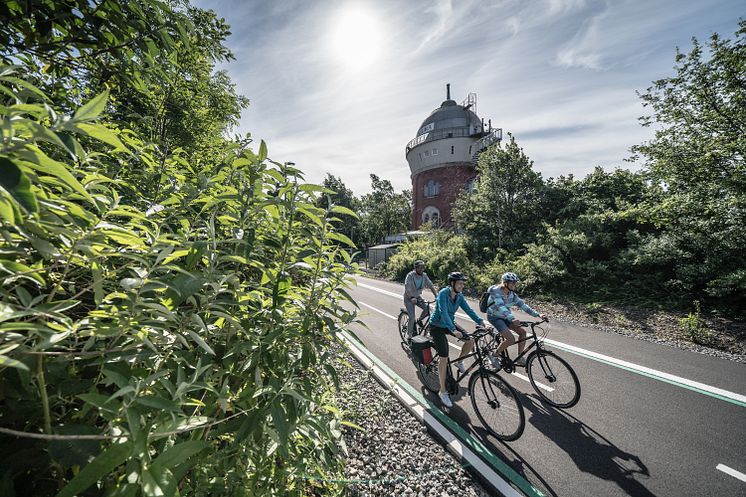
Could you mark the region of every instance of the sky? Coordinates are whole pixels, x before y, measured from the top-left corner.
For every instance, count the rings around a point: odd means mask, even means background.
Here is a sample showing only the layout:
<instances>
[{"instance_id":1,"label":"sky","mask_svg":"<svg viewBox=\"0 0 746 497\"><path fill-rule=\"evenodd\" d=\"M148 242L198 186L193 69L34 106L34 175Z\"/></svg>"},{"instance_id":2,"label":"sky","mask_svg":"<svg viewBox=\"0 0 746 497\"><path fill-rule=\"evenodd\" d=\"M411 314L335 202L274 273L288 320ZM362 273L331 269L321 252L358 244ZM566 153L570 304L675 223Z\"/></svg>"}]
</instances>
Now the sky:
<instances>
[{"instance_id":1,"label":"sky","mask_svg":"<svg viewBox=\"0 0 746 497\"><path fill-rule=\"evenodd\" d=\"M320 183L327 173L337 176L358 196L370 192L370 173L391 181L397 191L412 188L404 147L414 137L423 120L446 99L445 84L451 83L451 98L461 103L470 92L477 93L477 115L515 138L544 178L572 175L581 179L598 165L609 171L617 167L636 169L641 165L625 161L631 146L652 138L652 129L642 127L637 119L646 113L636 92L646 90L654 80L673 75L676 46L688 53L693 36L704 43L713 32L732 39L739 17L746 17L746 5L736 0L587 0L458 0L354 0L320 1L298 0L197 0L196 6L212 9L231 26L232 35L226 42L236 58L218 67L228 71L239 92L251 100L234 132L251 134L255 141L266 140L270 158L279 162L291 161L304 171L306 181Z\"/></svg>"}]
</instances>

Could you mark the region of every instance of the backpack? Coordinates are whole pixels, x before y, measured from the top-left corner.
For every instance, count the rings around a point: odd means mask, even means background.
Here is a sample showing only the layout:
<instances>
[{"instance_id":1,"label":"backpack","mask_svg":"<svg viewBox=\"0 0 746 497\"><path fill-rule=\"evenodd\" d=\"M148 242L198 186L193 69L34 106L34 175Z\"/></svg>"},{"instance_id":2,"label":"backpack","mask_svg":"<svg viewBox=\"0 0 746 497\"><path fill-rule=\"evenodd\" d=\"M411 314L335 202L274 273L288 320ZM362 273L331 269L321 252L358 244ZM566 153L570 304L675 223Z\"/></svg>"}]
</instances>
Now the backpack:
<instances>
[{"instance_id":1,"label":"backpack","mask_svg":"<svg viewBox=\"0 0 746 497\"><path fill-rule=\"evenodd\" d=\"M494 305L494 301L493 303L488 305L488 300L490 295L488 291L484 291L480 296L479 301L479 308L480 312L485 313L487 312L488 308L492 305Z\"/></svg>"}]
</instances>

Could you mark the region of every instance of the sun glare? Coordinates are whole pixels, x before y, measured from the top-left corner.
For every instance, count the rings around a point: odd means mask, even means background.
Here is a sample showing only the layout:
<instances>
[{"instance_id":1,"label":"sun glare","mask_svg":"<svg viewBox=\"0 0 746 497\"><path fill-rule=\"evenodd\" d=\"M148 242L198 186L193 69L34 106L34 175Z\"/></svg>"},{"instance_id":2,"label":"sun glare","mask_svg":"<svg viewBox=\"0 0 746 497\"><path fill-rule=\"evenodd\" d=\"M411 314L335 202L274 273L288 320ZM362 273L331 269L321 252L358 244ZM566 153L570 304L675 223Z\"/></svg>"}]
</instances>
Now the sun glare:
<instances>
[{"instance_id":1,"label":"sun glare","mask_svg":"<svg viewBox=\"0 0 746 497\"><path fill-rule=\"evenodd\" d=\"M354 6L343 10L335 19L331 41L333 54L338 61L348 69L358 70L373 64L380 54L381 42L381 34L379 24L374 14L369 10L361 6Z\"/></svg>"}]
</instances>

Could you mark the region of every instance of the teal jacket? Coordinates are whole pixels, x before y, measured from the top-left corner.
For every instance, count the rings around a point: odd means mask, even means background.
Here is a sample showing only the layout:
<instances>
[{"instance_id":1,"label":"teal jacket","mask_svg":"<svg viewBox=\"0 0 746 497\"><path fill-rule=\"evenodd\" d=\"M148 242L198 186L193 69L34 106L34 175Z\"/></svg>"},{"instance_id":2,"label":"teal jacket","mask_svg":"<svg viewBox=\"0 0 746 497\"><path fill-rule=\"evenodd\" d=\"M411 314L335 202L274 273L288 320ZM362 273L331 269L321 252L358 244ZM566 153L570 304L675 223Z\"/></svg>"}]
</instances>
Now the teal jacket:
<instances>
[{"instance_id":1,"label":"teal jacket","mask_svg":"<svg viewBox=\"0 0 746 497\"><path fill-rule=\"evenodd\" d=\"M476 323L481 324L484 320L475 313L471 308L461 293L457 294L456 299L452 300L450 296L451 289L450 286L442 289L438 292L434 310L431 316L429 323L434 326L447 329L451 331L455 331L455 324L454 320L457 309L460 308L466 312Z\"/></svg>"},{"instance_id":2,"label":"teal jacket","mask_svg":"<svg viewBox=\"0 0 746 497\"><path fill-rule=\"evenodd\" d=\"M534 317L538 317L539 313L527 305L516 293L511 291L506 297L499 285L494 285L488 288L489 297L487 313L488 317L493 317L506 320L511 323L516 317L511 313L510 308L516 306Z\"/></svg>"}]
</instances>

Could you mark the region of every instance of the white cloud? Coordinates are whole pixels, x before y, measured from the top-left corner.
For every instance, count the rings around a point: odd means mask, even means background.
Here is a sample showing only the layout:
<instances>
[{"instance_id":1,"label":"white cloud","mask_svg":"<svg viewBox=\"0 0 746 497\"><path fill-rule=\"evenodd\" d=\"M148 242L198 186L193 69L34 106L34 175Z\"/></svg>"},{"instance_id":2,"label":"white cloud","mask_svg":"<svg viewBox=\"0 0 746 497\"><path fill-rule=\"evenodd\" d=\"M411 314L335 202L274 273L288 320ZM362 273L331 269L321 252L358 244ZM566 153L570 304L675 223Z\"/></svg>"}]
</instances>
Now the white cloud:
<instances>
[{"instance_id":1,"label":"white cloud","mask_svg":"<svg viewBox=\"0 0 746 497\"><path fill-rule=\"evenodd\" d=\"M227 42L238 58L226 66L241 93L252 101L242 117L240 130L267 141L272 159L295 162L311 181L321 181L327 172L338 175L358 196L370 190L370 172L390 180L398 190L412 186L403 150L424 119L445 97L445 83L452 83L452 97L459 102L472 90L478 93L478 115L513 133L545 177L573 173L580 177L599 164L609 167L623 164L628 147L647 138L650 131L638 125L637 117L643 113L634 90L647 88L651 81L671 73L675 45L686 49L692 35L705 39L712 30L731 37L741 8L736 0L699 0L693 2L622 0L607 3L599 0L493 1L432 1L354 0L347 2L247 2L222 0L202 4L225 16L235 35ZM378 53L371 63L350 70L341 62L329 40L341 11L358 6L367 9L381 33L349 41L359 43L379 35ZM345 37L365 30L351 29Z\"/></svg>"}]
</instances>

